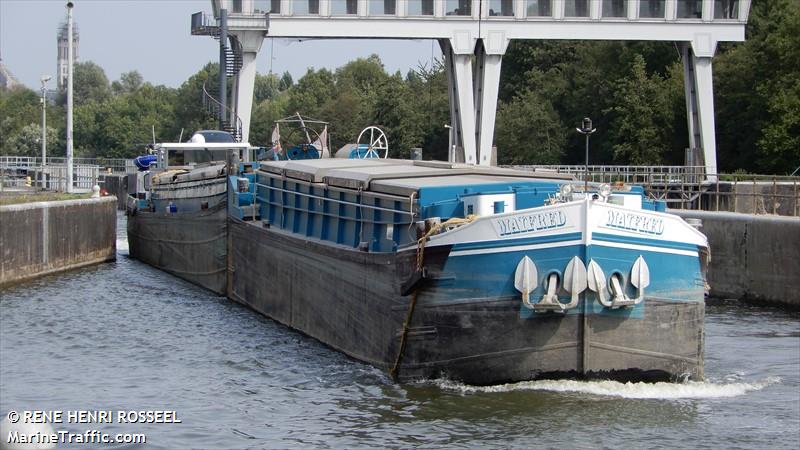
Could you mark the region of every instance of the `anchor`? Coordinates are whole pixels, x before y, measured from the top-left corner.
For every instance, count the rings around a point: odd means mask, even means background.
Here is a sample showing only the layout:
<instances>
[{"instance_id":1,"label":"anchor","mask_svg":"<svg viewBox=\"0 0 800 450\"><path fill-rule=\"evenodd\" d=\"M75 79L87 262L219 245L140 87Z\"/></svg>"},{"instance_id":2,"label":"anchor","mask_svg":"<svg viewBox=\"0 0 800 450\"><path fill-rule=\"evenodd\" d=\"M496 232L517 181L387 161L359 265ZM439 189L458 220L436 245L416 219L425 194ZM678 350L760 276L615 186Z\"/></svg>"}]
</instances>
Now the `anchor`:
<instances>
[{"instance_id":1,"label":"anchor","mask_svg":"<svg viewBox=\"0 0 800 450\"><path fill-rule=\"evenodd\" d=\"M552 273L548 276L546 293L538 303L530 303L530 293L535 289L538 278L535 266L531 259L526 256L519 262L515 275L515 288L522 293L522 299L525 306L536 311L555 311L564 312L577 306L580 294L587 288L587 281L586 268L580 259L576 255L568 264L564 273L564 289L571 294L571 301L565 304L558 300L557 292L559 287L558 274Z\"/></svg>"},{"instance_id":2,"label":"anchor","mask_svg":"<svg viewBox=\"0 0 800 450\"><path fill-rule=\"evenodd\" d=\"M522 300L524 305L532 310L534 306L530 301L530 293L535 289L538 279L538 275L536 267L532 260L528 256L524 256L518 264L515 274L515 288L522 293Z\"/></svg>"},{"instance_id":3,"label":"anchor","mask_svg":"<svg viewBox=\"0 0 800 450\"><path fill-rule=\"evenodd\" d=\"M641 303L644 298L644 290L650 283L649 268L641 254L632 265L630 281L633 286L637 288L637 297L633 299L627 297L622 286L619 274L614 274L610 279L610 290L613 296L609 301L606 296L606 277L601 267L593 260L591 260L588 269L588 288L598 294L598 300L604 307L614 309L627 306L633 306Z\"/></svg>"},{"instance_id":4,"label":"anchor","mask_svg":"<svg viewBox=\"0 0 800 450\"><path fill-rule=\"evenodd\" d=\"M630 280L632 285L637 288L637 297L634 304L638 304L642 302L644 298L644 289L649 286L650 280L649 267L641 255L640 255L634 263L631 272L631 278Z\"/></svg>"},{"instance_id":5,"label":"anchor","mask_svg":"<svg viewBox=\"0 0 800 450\"><path fill-rule=\"evenodd\" d=\"M560 302L556 294L558 285L558 278L556 273L550 274L548 281L548 290L540 302L534 305L535 311L556 311L565 312L576 307L579 301L579 296L587 287L587 274L586 269L581 260L576 255L568 264L564 273L564 283L563 288L572 295L570 302L565 304Z\"/></svg>"}]
</instances>

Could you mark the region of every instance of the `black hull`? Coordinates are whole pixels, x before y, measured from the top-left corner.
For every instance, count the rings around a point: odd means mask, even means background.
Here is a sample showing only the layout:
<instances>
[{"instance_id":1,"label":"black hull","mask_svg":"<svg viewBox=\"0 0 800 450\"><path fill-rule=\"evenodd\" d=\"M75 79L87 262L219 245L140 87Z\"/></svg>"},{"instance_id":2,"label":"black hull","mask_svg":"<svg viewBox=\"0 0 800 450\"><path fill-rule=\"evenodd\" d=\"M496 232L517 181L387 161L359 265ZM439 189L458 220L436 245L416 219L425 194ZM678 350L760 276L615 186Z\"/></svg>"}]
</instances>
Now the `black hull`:
<instances>
[{"instance_id":1,"label":"black hull","mask_svg":"<svg viewBox=\"0 0 800 450\"><path fill-rule=\"evenodd\" d=\"M704 306L703 302L676 302L647 298L644 317L635 319L611 315L552 314L530 319L521 318L519 298L483 298L440 301L435 282L418 285L417 302L407 334L407 342L397 371L401 380L446 377L477 385L556 377L674 380L685 377L703 378L703 334ZM403 283L410 275L415 255L411 252L397 254L371 253L296 237L281 231L233 220L230 225L232 251L231 298L357 359L387 370L393 367L398 357L404 322L414 295L400 296ZM425 255L433 279L450 250L445 248Z\"/></svg>"},{"instance_id":2,"label":"black hull","mask_svg":"<svg viewBox=\"0 0 800 450\"><path fill-rule=\"evenodd\" d=\"M227 246L226 241L226 202L222 202L213 207L203 211L170 214L161 212L137 211L128 214L127 230L130 252L130 256L157 268L221 295L226 293Z\"/></svg>"}]
</instances>

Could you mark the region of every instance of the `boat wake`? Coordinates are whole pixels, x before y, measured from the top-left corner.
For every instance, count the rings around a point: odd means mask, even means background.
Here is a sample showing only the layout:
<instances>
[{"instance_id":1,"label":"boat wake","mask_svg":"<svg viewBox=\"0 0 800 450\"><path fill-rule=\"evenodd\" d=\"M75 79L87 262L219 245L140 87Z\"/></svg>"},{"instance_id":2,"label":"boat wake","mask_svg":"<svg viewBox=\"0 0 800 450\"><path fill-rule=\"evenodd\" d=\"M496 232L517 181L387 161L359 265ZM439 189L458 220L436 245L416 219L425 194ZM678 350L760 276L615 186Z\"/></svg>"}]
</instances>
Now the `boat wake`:
<instances>
[{"instance_id":1,"label":"boat wake","mask_svg":"<svg viewBox=\"0 0 800 450\"><path fill-rule=\"evenodd\" d=\"M656 383L634 382L625 383L607 380L601 381L549 380L532 381L490 386L472 386L444 379L433 381L433 384L444 390L458 392L465 394L514 392L527 391L540 391L570 393L581 393L599 396L614 397L629 399L705 399L737 397L753 391L759 391L782 380L778 377L769 377L763 380L752 382L719 382L709 381L697 382L689 381L678 383L660 382Z\"/></svg>"}]
</instances>

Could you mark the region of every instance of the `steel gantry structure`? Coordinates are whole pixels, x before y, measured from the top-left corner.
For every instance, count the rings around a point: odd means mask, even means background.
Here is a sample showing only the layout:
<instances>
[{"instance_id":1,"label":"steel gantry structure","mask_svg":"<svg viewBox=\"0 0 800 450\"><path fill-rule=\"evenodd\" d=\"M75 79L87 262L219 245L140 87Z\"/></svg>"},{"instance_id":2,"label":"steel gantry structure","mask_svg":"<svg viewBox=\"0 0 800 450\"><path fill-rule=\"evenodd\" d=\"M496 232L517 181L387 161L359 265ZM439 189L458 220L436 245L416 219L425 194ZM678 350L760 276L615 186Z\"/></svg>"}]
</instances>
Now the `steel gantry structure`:
<instances>
[{"instance_id":1,"label":"steel gantry structure","mask_svg":"<svg viewBox=\"0 0 800 450\"><path fill-rule=\"evenodd\" d=\"M214 17L218 21L222 10L227 13L227 33L241 44L242 68L236 76L232 104L243 125L243 135L247 139L255 76L255 60L264 38L379 39L432 39L438 41L444 56L448 79L451 117L451 139L457 151L450 154L452 159L474 164L490 164L502 59L511 39L548 40L672 41L678 45L683 59L690 146L710 174L717 174L712 75L712 60L719 41L743 41L751 0L211 0Z\"/></svg>"}]
</instances>

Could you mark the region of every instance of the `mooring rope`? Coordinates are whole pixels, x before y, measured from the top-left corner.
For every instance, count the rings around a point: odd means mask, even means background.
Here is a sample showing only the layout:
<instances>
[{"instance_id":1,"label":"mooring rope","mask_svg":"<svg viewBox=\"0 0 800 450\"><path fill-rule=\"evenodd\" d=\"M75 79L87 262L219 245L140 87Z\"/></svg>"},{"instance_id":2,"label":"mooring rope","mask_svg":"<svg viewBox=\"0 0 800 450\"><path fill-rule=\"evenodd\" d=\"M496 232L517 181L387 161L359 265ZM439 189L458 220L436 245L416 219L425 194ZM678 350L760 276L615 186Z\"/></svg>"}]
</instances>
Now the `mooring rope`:
<instances>
[{"instance_id":1,"label":"mooring rope","mask_svg":"<svg viewBox=\"0 0 800 450\"><path fill-rule=\"evenodd\" d=\"M445 222L434 225L418 241L416 259L416 271L422 271L424 264L424 252L425 244L432 235L437 234L440 230L449 226L464 225L473 221L478 217L475 215L470 215L465 218L451 218ZM399 366L402 360L407 340L407 336L410 325L418 298L419 293L419 289L415 287L413 296L408 309L401 336L400 346L393 367L389 370L389 374L396 379L397 377Z\"/></svg>"}]
</instances>

